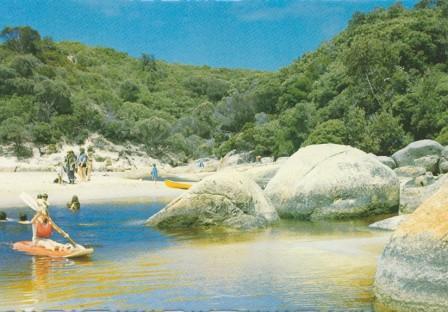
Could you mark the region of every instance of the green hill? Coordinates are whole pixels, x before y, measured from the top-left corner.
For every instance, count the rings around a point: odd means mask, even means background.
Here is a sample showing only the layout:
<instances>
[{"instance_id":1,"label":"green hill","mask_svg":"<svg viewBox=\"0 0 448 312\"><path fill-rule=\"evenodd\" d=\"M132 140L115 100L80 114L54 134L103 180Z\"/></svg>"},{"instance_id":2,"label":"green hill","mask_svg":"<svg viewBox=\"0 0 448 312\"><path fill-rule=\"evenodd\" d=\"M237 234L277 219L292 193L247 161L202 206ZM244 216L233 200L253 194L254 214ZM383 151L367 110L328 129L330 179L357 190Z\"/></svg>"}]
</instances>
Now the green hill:
<instances>
[{"instance_id":1,"label":"green hill","mask_svg":"<svg viewBox=\"0 0 448 312\"><path fill-rule=\"evenodd\" d=\"M214 154L221 155L231 150L253 150L260 155L289 155L303 145L327 142L348 144L376 154L389 154L414 139L435 138L448 145L448 6L446 1L423 1L409 11L398 4L388 9L379 9L367 14L355 14L346 30L314 52L305 55L286 68L274 73L168 64L147 54L137 59L111 49L90 47L74 42L54 42L48 38L41 38L38 32L28 27L5 28L2 32L3 43L0 47L0 137L3 143L12 143L17 155L26 156L29 152L24 143L32 142L38 145L54 144L62 140L81 143L90 133L96 132L117 143L131 142L144 145L148 153L156 157L171 152L183 160Z\"/></svg>"}]
</instances>

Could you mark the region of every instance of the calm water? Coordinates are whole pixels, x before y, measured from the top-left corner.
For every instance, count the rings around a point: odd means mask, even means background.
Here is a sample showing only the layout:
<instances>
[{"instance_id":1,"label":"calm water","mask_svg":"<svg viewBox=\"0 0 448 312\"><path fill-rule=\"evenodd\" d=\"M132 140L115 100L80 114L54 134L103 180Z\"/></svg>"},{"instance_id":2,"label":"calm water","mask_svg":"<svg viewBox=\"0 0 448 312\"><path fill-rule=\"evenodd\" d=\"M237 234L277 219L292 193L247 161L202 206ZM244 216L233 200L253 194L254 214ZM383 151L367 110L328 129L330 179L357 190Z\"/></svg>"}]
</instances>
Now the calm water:
<instances>
[{"instance_id":1,"label":"calm water","mask_svg":"<svg viewBox=\"0 0 448 312\"><path fill-rule=\"evenodd\" d=\"M95 205L83 206L79 214L73 214L65 209L51 209L53 219L77 241L95 248L95 253L92 258L81 260L61 260L31 257L11 250L11 242L30 239L32 227L11 222L0 224L0 310L15 309L84 309L93 308L138 310L159 309L207 310L216 309L287 310L321 310L336 309L341 310L356 309L366 311L372 310L372 294L371 290L377 258L386 242L389 235L371 230L363 222L320 223L283 222L276 227L251 233L226 233L217 231L197 233L189 231L169 235L144 226L143 221L161 208L161 204L131 204L125 205ZM8 210L9 217L16 217L19 211L26 211L31 214L29 209Z\"/></svg>"}]
</instances>

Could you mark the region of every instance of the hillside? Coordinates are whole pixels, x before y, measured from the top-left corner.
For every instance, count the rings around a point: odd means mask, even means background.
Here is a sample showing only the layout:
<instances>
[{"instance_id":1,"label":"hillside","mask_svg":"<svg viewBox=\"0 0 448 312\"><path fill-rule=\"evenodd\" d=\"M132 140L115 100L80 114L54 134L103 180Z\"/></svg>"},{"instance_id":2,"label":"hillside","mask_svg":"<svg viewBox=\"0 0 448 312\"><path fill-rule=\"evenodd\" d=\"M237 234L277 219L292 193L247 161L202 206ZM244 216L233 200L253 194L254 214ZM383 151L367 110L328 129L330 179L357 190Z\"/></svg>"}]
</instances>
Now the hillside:
<instances>
[{"instance_id":1,"label":"hillside","mask_svg":"<svg viewBox=\"0 0 448 312\"><path fill-rule=\"evenodd\" d=\"M348 144L369 152L387 155L413 140L428 138L438 139L443 145L448 143L448 1L422 1L414 9L408 10L397 4L387 10L379 9L367 14L358 13L354 15L347 29L312 53L305 55L272 77L265 78L258 88L247 90L246 95L262 107L254 110L270 114L266 122L260 122L255 119L247 120L243 130L235 135L221 147L224 152L233 148L251 150L261 154L288 155L304 145L327 142Z\"/></svg>"},{"instance_id":2,"label":"hillside","mask_svg":"<svg viewBox=\"0 0 448 312\"><path fill-rule=\"evenodd\" d=\"M81 143L92 133L98 133L118 144L140 144L152 157L175 154L180 162L213 154L220 156L233 149L244 151L253 150L256 154L280 156L289 155L303 145L327 142L348 144L376 154L389 154L414 139L433 138L448 145L448 6L446 1L423 1L410 11L398 4L388 9L379 9L367 14L355 13L347 29L312 53L305 55L280 71L271 73L169 64L146 54L137 59L111 49L90 47L75 42L54 42L49 38L41 38L38 32L28 27L5 28L2 32L3 43L0 47L0 136L2 143L11 145L17 155L25 157L30 153L27 142L43 146L63 141Z\"/></svg>"}]
</instances>

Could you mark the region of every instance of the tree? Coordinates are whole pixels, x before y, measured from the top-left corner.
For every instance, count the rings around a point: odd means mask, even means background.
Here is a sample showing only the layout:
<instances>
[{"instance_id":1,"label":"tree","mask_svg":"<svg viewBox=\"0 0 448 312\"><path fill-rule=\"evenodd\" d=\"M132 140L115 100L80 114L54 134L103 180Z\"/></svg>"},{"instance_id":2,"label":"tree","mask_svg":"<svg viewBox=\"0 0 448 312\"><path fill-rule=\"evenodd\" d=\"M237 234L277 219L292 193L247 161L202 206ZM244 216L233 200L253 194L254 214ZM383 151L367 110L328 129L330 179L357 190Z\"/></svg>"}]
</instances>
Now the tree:
<instances>
[{"instance_id":1,"label":"tree","mask_svg":"<svg viewBox=\"0 0 448 312\"><path fill-rule=\"evenodd\" d=\"M40 42L40 34L35 30L30 27L26 26L24 27L5 27L0 34L3 39L7 47L19 53L25 54L30 53L36 55L40 50L39 44Z\"/></svg>"},{"instance_id":2,"label":"tree","mask_svg":"<svg viewBox=\"0 0 448 312\"><path fill-rule=\"evenodd\" d=\"M13 143L14 147L15 154L19 157L30 157L33 153L22 144L26 141L28 137L28 133L23 119L19 117L12 117L7 119L0 124L0 138L3 142L8 143Z\"/></svg>"},{"instance_id":3,"label":"tree","mask_svg":"<svg viewBox=\"0 0 448 312\"><path fill-rule=\"evenodd\" d=\"M410 142L410 138L405 133L398 119L391 114L385 111L382 111L372 117L369 123L365 137L370 140L369 144L365 144L367 148L366 151L374 153L378 155L390 155Z\"/></svg>"},{"instance_id":4,"label":"tree","mask_svg":"<svg viewBox=\"0 0 448 312\"><path fill-rule=\"evenodd\" d=\"M73 112L72 105L70 89L68 87L64 82L49 80L47 79L35 85L34 90L39 106L39 116L41 121L48 122L53 114L69 114Z\"/></svg>"},{"instance_id":5,"label":"tree","mask_svg":"<svg viewBox=\"0 0 448 312\"><path fill-rule=\"evenodd\" d=\"M311 133L302 145L302 146L306 146L314 144L332 143L337 144L345 144L345 139L347 135L347 130L344 124L341 120L329 120L322 123L317 126Z\"/></svg>"},{"instance_id":6,"label":"tree","mask_svg":"<svg viewBox=\"0 0 448 312\"><path fill-rule=\"evenodd\" d=\"M157 65L155 56L151 54L145 53L143 53L140 58L140 60L142 68L144 71L155 72L157 71Z\"/></svg>"},{"instance_id":7,"label":"tree","mask_svg":"<svg viewBox=\"0 0 448 312\"><path fill-rule=\"evenodd\" d=\"M133 82L129 80L123 82L120 87L120 97L125 101L131 102L135 102L138 98L140 90L138 86Z\"/></svg>"},{"instance_id":8,"label":"tree","mask_svg":"<svg viewBox=\"0 0 448 312\"><path fill-rule=\"evenodd\" d=\"M139 142L143 143L153 151L156 151L161 144L166 140L169 135L170 124L165 120L161 118L157 117L152 117L147 119L143 119L136 122L132 130L132 135L137 138Z\"/></svg>"}]
</instances>

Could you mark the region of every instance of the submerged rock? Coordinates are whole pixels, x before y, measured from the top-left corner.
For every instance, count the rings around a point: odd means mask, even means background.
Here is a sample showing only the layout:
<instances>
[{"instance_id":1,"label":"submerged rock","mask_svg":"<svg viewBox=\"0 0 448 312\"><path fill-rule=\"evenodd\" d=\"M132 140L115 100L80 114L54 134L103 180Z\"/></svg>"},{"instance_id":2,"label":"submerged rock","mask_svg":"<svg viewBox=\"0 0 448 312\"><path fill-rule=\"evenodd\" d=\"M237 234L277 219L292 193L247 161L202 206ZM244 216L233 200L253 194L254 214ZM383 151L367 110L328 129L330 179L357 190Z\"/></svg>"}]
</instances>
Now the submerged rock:
<instances>
[{"instance_id":1,"label":"submerged rock","mask_svg":"<svg viewBox=\"0 0 448 312\"><path fill-rule=\"evenodd\" d=\"M379 303L395 311L448 311L448 180L437 193L427 200L399 226L390 239L378 262L374 291Z\"/></svg>"},{"instance_id":2,"label":"submerged rock","mask_svg":"<svg viewBox=\"0 0 448 312\"><path fill-rule=\"evenodd\" d=\"M147 224L156 227L168 229L192 227L200 227L221 226L242 229L250 229L265 226L277 220L278 216L276 212L269 201L265 196L259 186L253 181L242 174L232 170L224 170L204 179L200 182L192 187L188 192L173 201L160 211L147 220Z\"/></svg>"},{"instance_id":3,"label":"submerged rock","mask_svg":"<svg viewBox=\"0 0 448 312\"><path fill-rule=\"evenodd\" d=\"M392 157L395 160L399 167L406 166L412 166L416 165L415 160L425 156L435 156L440 157L443 147L443 146L437 142L432 140L421 140L409 144L409 145L393 154Z\"/></svg>"},{"instance_id":4,"label":"submerged rock","mask_svg":"<svg viewBox=\"0 0 448 312\"><path fill-rule=\"evenodd\" d=\"M399 180L392 170L380 162L376 158L353 147L333 144L310 145L299 150L284 163L271 181L267 185L265 192L270 199L280 216L286 218L313 219L335 219L364 216L394 212L398 210L399 198Z\"/></svg>"}]
</instances>

